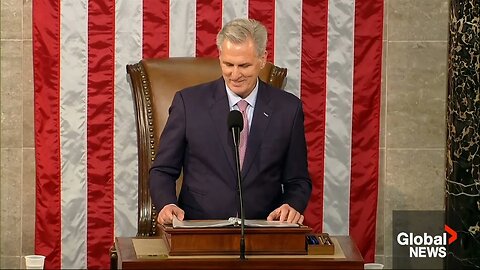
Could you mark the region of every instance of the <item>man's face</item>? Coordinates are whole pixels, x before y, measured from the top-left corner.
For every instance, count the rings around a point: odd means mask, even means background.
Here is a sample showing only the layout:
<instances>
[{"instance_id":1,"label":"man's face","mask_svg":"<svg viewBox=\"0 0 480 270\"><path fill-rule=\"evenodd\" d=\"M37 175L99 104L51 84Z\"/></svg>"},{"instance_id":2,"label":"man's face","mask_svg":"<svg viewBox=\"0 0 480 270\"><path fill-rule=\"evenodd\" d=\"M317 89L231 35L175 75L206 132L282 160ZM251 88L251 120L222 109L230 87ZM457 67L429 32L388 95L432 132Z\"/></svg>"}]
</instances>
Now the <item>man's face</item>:
<instances>
[{"instance_id":1,"label":"man's face","mask_svg":"<svg viewBox=\"0 0 480 270\"><path fill-rule=\"evenodd\" d=\"M227 40L223 41L219 54L220 63L223 77L227 85L234 93L243 98L247 97L253 90L255 86L258 75L259 77L260 70L265 66L267 51L260 57L257 56L255 46L252 39L248 39L247 41L240 44L235 44Z\"/></svg>"}]
</instances>

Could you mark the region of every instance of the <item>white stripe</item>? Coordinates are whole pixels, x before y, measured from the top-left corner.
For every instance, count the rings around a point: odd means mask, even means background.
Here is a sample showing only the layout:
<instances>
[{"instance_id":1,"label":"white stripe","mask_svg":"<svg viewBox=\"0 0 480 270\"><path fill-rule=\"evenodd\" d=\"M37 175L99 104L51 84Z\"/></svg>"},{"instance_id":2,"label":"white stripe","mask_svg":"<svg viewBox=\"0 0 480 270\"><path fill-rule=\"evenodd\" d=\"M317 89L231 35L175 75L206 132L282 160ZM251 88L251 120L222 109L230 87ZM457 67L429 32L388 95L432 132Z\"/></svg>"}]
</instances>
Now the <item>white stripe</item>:
<instances>
[{"instance_id":1,"label":"white stripe","mask_svg":"<svg viewBox=\"0 0 480 270\"><path fill-rule=\"evenodd\" d=\"M248 0L239 0L233 1L229 0L225 0L221 2L223 6L222 9L222 25L224 25L228 22L236 18L247 18L248 16Z\"/></svg>"},{"instance_id":2,"label":"white stripe","mask_svg":"<svg viewBox=\"0 0 480 270\"><path fill-rule=\"evenodd\" d=\"M301 36L302 28L302 0L276 1L275 4L276 10L275 8L274 55L274 63L278 66L287 68L287 81L285 89L300 98L300 84L302 40Z\"/></svg>"},{"instance_id":3,"label":"white stripe","mask_svg":"<svg viewBox=\"0 0 480 270\"><path fill-rule=\"evenodd\" d=\"M324 197L324 217L323 230L328 233L340 235L348 235L349 231L350 170L351 166L351 127L353 103L353 38L354 16L354 0L337 1L329 0L327 64L327 89L326 112L325 167L325 173L324 194L329 195Z\"/></svg>"},{"instance_id":4,"label":"white stripe","mask_svg":"<svg viewBox=\"0 0 480 270\"><path fill-rule=\"evenodd\" d=\"M61 1L60 50L60 123L61 181L61 268L72 268L83 269L87 267L87 204L86 136L86 127L87 71L87 19L88 9L86 0L72 0L68 1Z\"/></svg>"},{"instance_id":5,"label":"white stripe","mask_svg":"<svg viewBox=\"0 0 480 270\"><path fill-rule=\"evenodd\" d=\"M170 51L169 53L170 57L187 57L185 56L193 57L195 56L196 46L196 0L170 0L170 12L169 16L170 20L170 27L169 34L170 32L169 45Z\"/></svg>"},{"instance_id":6,"label":"white stripe","mask_svg":"<svg viewBox=\"0 0 480 270\"><path fill-rule=\"evenodd\" d=\"M126 64L138 62L142 57L142 26L143 18L142 1L122 0L116 0L115 42L116 46L115 59L115 76L114 149L114 182L115 236L135 236L137 231L138 183L138 162L137 141L134 109L130 87L126 79Z\"/></svg>"}]
</instances>

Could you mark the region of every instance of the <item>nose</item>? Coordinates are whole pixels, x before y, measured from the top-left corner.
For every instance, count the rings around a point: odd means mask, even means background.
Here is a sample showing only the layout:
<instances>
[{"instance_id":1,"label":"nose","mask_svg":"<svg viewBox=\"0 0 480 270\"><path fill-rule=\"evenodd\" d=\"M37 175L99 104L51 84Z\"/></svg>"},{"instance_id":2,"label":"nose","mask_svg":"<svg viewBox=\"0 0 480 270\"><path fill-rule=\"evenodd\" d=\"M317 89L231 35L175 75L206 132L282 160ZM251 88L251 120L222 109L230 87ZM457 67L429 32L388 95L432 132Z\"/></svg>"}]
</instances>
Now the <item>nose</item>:
<instances>
[{"instance_id":1,"label":"nose","mask_svg":"<svg viewBox=\"0 0 480 270\"><path fill-rule=\"evenodd\" d=\"M234 80L235 80L241 77L241 74L238 67L233 67L233 69L231 75L231 79Z\"/></svg>"}]
</instances>

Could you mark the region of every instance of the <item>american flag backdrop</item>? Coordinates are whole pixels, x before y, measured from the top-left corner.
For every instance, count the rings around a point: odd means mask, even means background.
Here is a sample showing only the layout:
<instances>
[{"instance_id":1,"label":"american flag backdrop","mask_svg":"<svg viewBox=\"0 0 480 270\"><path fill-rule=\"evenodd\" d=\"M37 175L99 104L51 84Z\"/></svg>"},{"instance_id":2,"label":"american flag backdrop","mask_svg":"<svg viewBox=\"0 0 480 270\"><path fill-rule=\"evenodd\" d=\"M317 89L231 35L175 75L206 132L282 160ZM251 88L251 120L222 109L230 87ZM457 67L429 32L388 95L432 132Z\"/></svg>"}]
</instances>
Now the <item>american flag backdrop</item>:
<instances>
[{"instance_id":1,"label":"american flag backdrop","mask_svg":"<svg viewBox=\"0 0 480 270\"><path fill-rule=\"evenodd\" d=\"M303 99L309 168L314 187L305 215L305 223L315 230L337 235L352 235L367 262L374 260L377 197L383 17L383 0L68 0L33 0L33 24L36 166L36 219L35 252L47 256L46 268L107 268L109 264L109 250L116 236L135 236L137 227L137 152L133 105L125 68L126 64L137 62L143 58L186 56L216 56L215 35L225 22L237 17L249 17L263 22L268 30L268 60L288 69L286 89Z\"/></svg>"}]
</instances>

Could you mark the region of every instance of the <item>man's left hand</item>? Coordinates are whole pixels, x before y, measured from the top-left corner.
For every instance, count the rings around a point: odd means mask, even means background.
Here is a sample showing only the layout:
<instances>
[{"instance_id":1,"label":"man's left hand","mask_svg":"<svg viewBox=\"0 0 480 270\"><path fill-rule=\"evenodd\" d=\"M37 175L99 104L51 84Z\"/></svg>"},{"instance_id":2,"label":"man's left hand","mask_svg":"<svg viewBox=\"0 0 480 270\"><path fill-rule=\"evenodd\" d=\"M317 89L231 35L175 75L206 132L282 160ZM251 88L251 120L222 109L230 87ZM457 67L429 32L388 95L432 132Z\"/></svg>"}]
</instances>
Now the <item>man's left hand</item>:
<instances>
[{"instance_id":1,"label":"man's left hand","mask_svg":"<svg viewBox=\"0 0 480 270\"><path fill-rule=\"evenodd\" d=\"M283 222L285 221L291 223L295 223L302 224L304 219L304 216L302 215L292 207L287 204L284 204L279 207L270 213L268 217L267 216L267 221L271 221L276 220Z\"/></svg>"}]
</instances>

